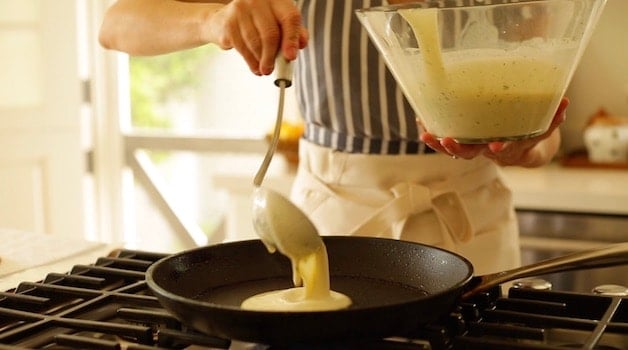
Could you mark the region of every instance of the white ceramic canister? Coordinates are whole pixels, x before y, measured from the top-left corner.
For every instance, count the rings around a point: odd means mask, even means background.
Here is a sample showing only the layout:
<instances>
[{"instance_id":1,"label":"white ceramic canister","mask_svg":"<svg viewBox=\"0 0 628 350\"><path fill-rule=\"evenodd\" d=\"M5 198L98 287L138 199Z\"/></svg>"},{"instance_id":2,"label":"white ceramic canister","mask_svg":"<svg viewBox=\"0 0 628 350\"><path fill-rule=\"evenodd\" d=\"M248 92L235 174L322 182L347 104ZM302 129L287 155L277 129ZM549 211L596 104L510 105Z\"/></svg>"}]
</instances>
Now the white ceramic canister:
<instances>
[{"instance_id":1,"label":"white ceramic canister","mask_svg":"<svg viewBox=\"0 0 628 350\"><path fill-rule=\"evenodd\" d=\"M588 154L589 161L596 163L621 163L628 162L628 124L622 125L610 125L600 124L598 125L592 125L586 128L583 135L585 144Z\"/></svg>"}]
</instances>

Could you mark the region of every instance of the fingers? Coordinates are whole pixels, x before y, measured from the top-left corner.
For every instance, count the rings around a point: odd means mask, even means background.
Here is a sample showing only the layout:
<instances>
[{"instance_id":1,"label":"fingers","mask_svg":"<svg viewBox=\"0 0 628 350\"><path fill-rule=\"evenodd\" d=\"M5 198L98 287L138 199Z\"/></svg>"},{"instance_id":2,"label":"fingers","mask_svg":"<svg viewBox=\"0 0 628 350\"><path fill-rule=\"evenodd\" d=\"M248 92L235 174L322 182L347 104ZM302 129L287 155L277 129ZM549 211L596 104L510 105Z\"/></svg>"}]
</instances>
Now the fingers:
<instances>
[{"instance_id":1,"label":"fingers","mask_svg":"<svg viewBox=\"0 0 628 350\"><path fill-rule=\"evenodd\" d=\"M307 45L308 37L306 29L302 25L300 12L292 0L273 0L269 1L251 0L233 1L228 5L229 9L224 12L226 25L224 29L225 43L220 47L227 48L231 46L237 50L245 60L252 72L258 75L267 75L273 72L275 59L279 51L289 61L296 59L299 50Z\"/></svg>"},{"instance_id":2,"label":"fingers","mask_svg":"<svg viewBox=\"0 0 628 350\"><path fill-rule=\"evenodd\" d=\"M256 57L258 57L259 65L258 69L261 74L266 75L271 74L274 68L274 62L280 47L280 42L282 35L282 30L280 24L276 21L272 9L264 8L264 12L259 12L253 18L253 22L259 34L250 40L254 44L254 48L256 51Z\"/></svg>"},{"instance_id":3,"label":"fingers","mask_svg":"<svg viewBox=\"0 0 628 350\"><path fill-rule=\"evenodd\" d=\"M488 145L488 149L493 153L497 153L501 152L507 147L507 143L503 142L490 142Z\"/></svg>"},{"instance_id":4,"label":"fingers","mask_svg":"<svg viewBox=\"0 0 628 350\"><path fill-rule=\"evenodd\" d=\"M244 59L252 72L257 75L261 75L264 74L259 64L261 57L260 53L262 46L260 35L257 26L253 25L253 19L248 13L244 13L241 15L247 19L238 22L237 34L233 35L234 47L241 55Z\"/></svg>"},{"instance_id":5,"label":"fingers","mask_svg":"<svg viewBox=\"0 0 628 350\"><path fill-rule=\"evenodd\" d=\"M260 49L259 41L259 33L252 21L252 17L250 12L246 6L240 2L234 1L229 5L225 6L213 16L209 27L210 42L214 42L223 50L235 49L243 58L253 73L257 75L261 74L259 69Z\"/></svg>"},{"instance_id":6,"label":"fingers","mask_svg":"<svg viewBox=\"0 0 628 350\"><path fill-rule=\"evenodd\" d=\"M480 154L486 149L486 145L482 144L460 144L450 137L445 137L439 140L429 133L425 132L420 135L421 141L431 148L439 152L448 154L454 158L472 159Z\"/></svg>"},{"instance_id":7,"label":"fingers","mask_svg":"<svg viewBox=\"0 0 628 350\"><path fill-rule=\"evenodd\" d=\"M563 98L560 103L548 131L550 133L566 120L566 111L569 104L569 100L567 98Z\"/></svg>"},{"instance_id":8,"label":"fingers","mask_svg":"<svg viewBox=\"0 0 628 350\"><path fill-rule=\"evenodd\" d=\"M440 140L440 144L446 149L448 153L457 158L472 159L479 155L486 148L486 144L461 144L457 142L451 137L446 137Z\"/></svg>"},{"instance_id":9,"label":"fingers","mask_svg":"<svg viewBox=\"0 0 628 350\"><path fill-rule=\"evenodd\" d=\"M281 29L281 45L280 43L281 52L285 58L289 61L296 59L297 55L299 49L304 47L307 42L307 33L302 25L301 15L297 7L291 1L285 2L280 1L276 2L273 2L273 10L278 21L278 23Z\"/></svg>"},{"instance_id":10,"label":"fingers","mask_svg":"<svg viewBox=\"0 0 628 350\"><path fill-rule=\"evenodd\" d=\"M510 142L492 142L485 144L460 144L450 137L446 137L438 139L429 133L425 132L420 135L420 139L428 146L438 152L444 153L456 158L471 159L481 155L494 160L499 164L506 165L517 164L524 161L528 151L541 141L551 136L554 132L566 119L566 110L569 104L568 98L563 98L559 105L552 121L547 131L542 135L528 139Z\"/></svg>"},{"instance_id":11,"label":"fingers","mask_svg":"<svg viewBox=\"0 0 628 350\"><path fill-rule=\"evenodd\" d=\"M551 159L554 152L540 151L537 146L554 135L557 129L566 119L566 112L569 102L568 98L563 98L559 105L552 121L547 131L541 135L528 139L517 141L503 143L499 142L493 142L488 145L488 151L484 152L485 156L494 160L497 164L504 165L537 166L545 163ZM551 156L546 156L549 152Z\"/></svg>"},{"instance_id":12,"label":"fingers","mask_svg":"<svg viewBox=\"0 0 628 350\"><path fill-rule=\"evenodd\" d=\"M301 27L300 29L299 36L299 49L302 49L306 47L309 40L309 34L306 28L305 27Z\"/></svg>"}]
</instances>

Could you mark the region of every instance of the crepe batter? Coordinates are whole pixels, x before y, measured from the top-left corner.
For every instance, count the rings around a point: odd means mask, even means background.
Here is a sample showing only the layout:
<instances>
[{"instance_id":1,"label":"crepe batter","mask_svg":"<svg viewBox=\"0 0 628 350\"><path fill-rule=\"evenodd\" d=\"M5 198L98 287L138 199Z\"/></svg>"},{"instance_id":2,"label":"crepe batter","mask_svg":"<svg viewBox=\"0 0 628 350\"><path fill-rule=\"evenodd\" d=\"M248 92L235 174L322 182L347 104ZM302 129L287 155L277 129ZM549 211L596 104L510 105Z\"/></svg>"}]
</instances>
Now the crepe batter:
<instances>
[{"instance_id":1,"label":"crepe batter","mask_svg":"<svg viewBox=\"0 0 628 350\"><path fill-rule=\"evenodd\" d=\"M542 133L547 129L554 111L561 98L561 87L567 73L549 51L546 57L538 54L528 55L516 52L509 54L502 50L492 49L478 49L446 54L445 58L449 63L445 70L444 59L439 42L437 9L428 9L400 9L399 13L410 25L420 46L423 62L416 67L404 67L399 64L397 75L406 76L419 73L426 78L422 82L414 81L414 86L406 86L409 101L420 114L428 131L439 137L452 137L461 142L483 142L490 140L525 138Z\"/></svg>"},{"instance_id":2,"label":"crepe batter","mask_svg":"<svg viewBox=\"0 0 628 350\"><path fill-rule=\"evenodd\" d=\"M344 309L352 304L350 298L343 294L330 290L328 260L325 245L321 244L320 248L314 253L306 256L302 256L292 263L295 275L300 276L303 286L287 289L267 292L252 296L244 301L241 306L244 309L262 311L318 311Z\"/></svg>"},{"instance_id":3,"label":"crepe batter","mask_svg":"<svg viewBox=\"0 0 628 350\"><path fill-rule=\"evenodd\" d=\"M296 220L286 213L292 213L292 204L280 196L261 196L267 201L272 202L265 205L266 210L272 208L272 212L263 223L264 228L259 229L264 233L262 240L269 252L273 253L277 250L290 259L292 267L292 277L295 288L265 292L246 299L241 305L243 309L263 311L312 311L333 310L345 308L351 304L351 300L343 294L330 290L330 281L327 250L315 227L303 227L309 223Z\"/></svg>"}]
</instances>

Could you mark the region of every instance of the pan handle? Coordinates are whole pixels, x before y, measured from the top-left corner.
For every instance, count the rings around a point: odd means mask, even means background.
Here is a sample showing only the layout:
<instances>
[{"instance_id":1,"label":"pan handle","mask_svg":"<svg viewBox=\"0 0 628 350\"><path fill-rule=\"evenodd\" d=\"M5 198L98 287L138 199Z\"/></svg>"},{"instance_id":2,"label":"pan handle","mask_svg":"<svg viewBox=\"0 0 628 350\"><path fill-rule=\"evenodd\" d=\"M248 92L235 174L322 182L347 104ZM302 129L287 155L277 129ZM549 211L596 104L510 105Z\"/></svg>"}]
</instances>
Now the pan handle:
<instances>
[{"instance_id":1,"label":"pan handle","mask_svg":"<svg viewBox=\"0 0 628 350\"><path fill-rule=\"evenodd\" d=\"M601 248L583 251L564 256L546 260L536 263L505 271L475 277L470 289L463 293L463 299L494 287L502 283L512 281L517 279L536 276L544 274L561 272L575 270L580 270L613 266L617 265L628 264L628 242L615 244Z\"/></svg>"}]
</instances>

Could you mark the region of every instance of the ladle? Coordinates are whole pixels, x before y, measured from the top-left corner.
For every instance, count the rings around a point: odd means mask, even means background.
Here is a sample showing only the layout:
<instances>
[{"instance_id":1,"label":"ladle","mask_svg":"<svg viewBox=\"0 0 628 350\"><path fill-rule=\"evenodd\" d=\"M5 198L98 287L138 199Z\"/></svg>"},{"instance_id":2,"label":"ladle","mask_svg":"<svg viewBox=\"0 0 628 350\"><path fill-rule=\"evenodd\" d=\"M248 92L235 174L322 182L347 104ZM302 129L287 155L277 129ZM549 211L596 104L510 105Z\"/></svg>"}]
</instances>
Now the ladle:
<instances>
[{"instance_id":1,"label":"ladle","mask_svg":"<svg viewBox=\"0 0 628 350\"><path fill-rule=\"evenodd\" d=\"M322 241L314 225L304 213L293 203L278 192L261 186L268 167L276 149L280 133L283 116L285 93L285 88L292 86L292 65L282 55L278 55L275 64L275 70L276 78L274 82L280 89L277 115L274 130L270 144L264 159L254 179L253 206L252 214L254 230L271 253L277 250L292 259L311 254L322 245Z\"/></svg>"}]
</instances>

